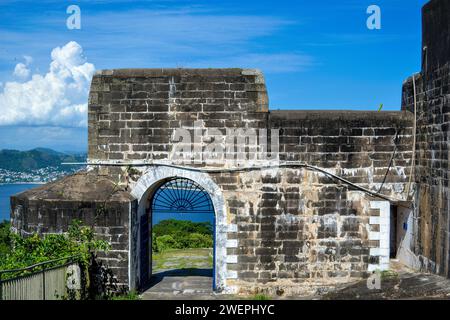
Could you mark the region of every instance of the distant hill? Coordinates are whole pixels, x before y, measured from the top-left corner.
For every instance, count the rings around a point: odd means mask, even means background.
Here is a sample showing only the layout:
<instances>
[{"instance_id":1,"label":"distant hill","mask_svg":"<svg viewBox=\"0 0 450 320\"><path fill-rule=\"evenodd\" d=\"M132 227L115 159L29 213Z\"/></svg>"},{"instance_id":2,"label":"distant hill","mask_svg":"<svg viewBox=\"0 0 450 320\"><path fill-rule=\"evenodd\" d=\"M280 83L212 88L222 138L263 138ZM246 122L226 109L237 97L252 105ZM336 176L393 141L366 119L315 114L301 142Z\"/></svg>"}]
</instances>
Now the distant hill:
<instances>
[{"instance_id":1,"label":"distant hill","mask_svg":"<svg viewBox=\"0 0 450 320\"><path fill-rule=\"evenodd\" d=\"M0 169L4 169L12 171L23 172L49 167L54 167L63 170L68 169L66 165L61 164L65 162L86 162L86 154L77 154L61 153L50 149L42 148L37 148L28 151L8 150L9 149L0 150Z\"/></svg>"}]
</instances>

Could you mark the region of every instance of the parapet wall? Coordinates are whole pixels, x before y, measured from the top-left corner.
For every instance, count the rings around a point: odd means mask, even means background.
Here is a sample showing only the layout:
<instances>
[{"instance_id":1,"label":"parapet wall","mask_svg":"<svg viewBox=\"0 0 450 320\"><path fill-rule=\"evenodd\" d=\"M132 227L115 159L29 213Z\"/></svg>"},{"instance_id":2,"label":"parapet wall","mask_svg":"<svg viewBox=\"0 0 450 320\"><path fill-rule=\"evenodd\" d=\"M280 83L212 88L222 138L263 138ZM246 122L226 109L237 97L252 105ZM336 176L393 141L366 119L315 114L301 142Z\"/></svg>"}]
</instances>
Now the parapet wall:
<instances>
[{"instance_id":1,"label":"parapet wall","mask_svg":"<svg viewBox=\"0 0 450 320\"><path fill-rule=\"evenodd\" d=\"M93 77L89 100L89 160L167 160L170 154L171 140L174 129L179 128L193 129L195 120L204 128L219 128L232 127L247 128L265 119L268 108L267 91L262 73L256 70L226 69L125 69L100 71Z\"/></svg>"},{"instance_id":2,"label":"parapet wall","mask_svg":"<svg viewBox=\"0 0 450 320\"><path fill-rule=\"evenodd\" d=\"M268 126L271 130L276 129L280 131L280 160L301 162L311 164L319 167L332 169L337 174L353 182L369 188L379 189L384 179L387 187L393 183L402 183L409 174L409 169L411 157L412 133L412 115L408 112L332 111L270 111ZM383 194L389 194L390 190L384 189Z\"/></svg>"},{"instance_id":3,"label":"parapet wall","mask_svg":"<svg viewBox=\"0 0 450 320\"><path fill-rule=\"evenodd\" d=\"M133 164L159 162L200 167L227 167L265 165L271 161L276 164L288 162L297 162L333 169L335 173L368 187L380 187L385 175L387 184L395 182L403 183L410 167L412 123L411 113L405 112L313 111L268 111L268 99L264 79L261 73L253 70L231 69L129 69L100 71L93 79L89 107L89 160L93 162ZM192 153L199 152L204 155L213 153L209 148L214 141L223 153L215 158L176 157L178 150L176 145L190 145ZM176 134L181 128L191 135L191 140L187 142ZM266 133L267 145L263 150L261 133ZM245 152L244 161L238 163L239 151ZM266 150L266 158L252 155ZM115 172L124 177L117 169L109 168L108 173Z\"/></svg>"}]
</instances>

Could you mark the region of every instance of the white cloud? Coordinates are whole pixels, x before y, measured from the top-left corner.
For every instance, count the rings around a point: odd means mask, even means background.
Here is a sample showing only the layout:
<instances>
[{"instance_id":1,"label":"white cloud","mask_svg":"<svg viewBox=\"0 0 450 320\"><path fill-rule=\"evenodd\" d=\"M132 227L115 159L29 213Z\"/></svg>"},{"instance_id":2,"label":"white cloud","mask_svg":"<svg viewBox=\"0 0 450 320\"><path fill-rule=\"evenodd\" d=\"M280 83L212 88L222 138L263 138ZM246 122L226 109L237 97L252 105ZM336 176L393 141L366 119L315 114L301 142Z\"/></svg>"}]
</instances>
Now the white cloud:
<instances>
[{"instance_id":1,"label":"white cloud","mask_svg":"<svg viewBox=\"0 0 450 320\"><path fill-rule=\"evenodd\" d=\"M25 55L24 56L25 63L28 67L33 61L33 58L31 56Z\"/></svg>"},{"instance_id":2,"label":"white cloud","mask_svg":"<svg viewBox=\"0 0 450 320\"><path fill-rule=\"evenodd\" d=\"M33 59L31 56L25 55L23 57L25 61L25 63L18 63L15 67L13 75L22 80L24 80L28 79L31 73L30 69L28 68L31 63L32 65Z\"/></svg>"},{"instance_id":3,"label":"white cloud","mask_svg":"<svg viewBox=\"0 0 450 320\"><path fill-rule=\"evenodd\" d=\"M18 63L15 67L13 75L19 78L24 79L28 78L31 72L27 67L26 65L22 63Z\"/></svg>"},{"instance_id":4,"label":"white cloud","mask_svg":"<svg viewBox=\"0 0 450 320\"><path fill-rule=\"evenodd\" d=\"M86 62L82 48L78 43L71 41L64 46L53 49L51 53L51 61L49 70L45 75L33 74L30 80L22 83L16 82L6 82L0 96L0 125L51 125L75 127L81 127L86 126L87 110L87 100L90 82L95 70L94 64ZM16 66L17 75L25 75L27 68L23 63ZM24 57L27 63L32 63L30 57Z\"/></svg>"}]
</instances>

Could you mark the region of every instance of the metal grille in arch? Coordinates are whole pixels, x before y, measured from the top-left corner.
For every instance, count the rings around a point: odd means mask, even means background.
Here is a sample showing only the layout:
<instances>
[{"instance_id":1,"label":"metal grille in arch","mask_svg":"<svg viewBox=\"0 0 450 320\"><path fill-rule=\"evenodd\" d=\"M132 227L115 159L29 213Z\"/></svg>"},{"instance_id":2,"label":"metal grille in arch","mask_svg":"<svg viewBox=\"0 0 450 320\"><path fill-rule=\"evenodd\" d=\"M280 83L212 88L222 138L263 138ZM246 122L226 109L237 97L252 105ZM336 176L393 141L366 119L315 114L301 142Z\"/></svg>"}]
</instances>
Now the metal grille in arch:
<instances>
[{"instance_id":1,"label":"metal grille in arch","mask_svg":"<svg viewBox=\"0 0 450 320\"><path fill-rule=\"evenodd\" d=\"M184 178L176 178L166 182L158 188L153 197L152 206L153 212L173 212L184 213L207 212L213 212L214 210L210 197L206 191L202 187L192 180Z\"/></svg>"}]
</instances>

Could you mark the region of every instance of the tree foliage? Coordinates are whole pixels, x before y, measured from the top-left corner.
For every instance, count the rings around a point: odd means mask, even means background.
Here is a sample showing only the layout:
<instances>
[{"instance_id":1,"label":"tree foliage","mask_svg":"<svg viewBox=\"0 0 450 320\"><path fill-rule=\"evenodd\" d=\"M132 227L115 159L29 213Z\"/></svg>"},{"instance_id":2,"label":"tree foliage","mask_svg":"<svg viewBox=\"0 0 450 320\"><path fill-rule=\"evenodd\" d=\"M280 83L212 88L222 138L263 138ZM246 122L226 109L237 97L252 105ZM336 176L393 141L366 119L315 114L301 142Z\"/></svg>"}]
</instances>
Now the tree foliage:
<instances>
[{"instance_id":1,"label":"tree foliage","mask_svg":"<svg viewBox=\"0 0 450 320\"><path fill-rule=\"evenodd\" d=\"M169 220L164 220L153 226L153 252L160 252L169 249L200 248L209 248L213 246L213 229L211 223L205 222L197 223L189 221L171 219Z\"/></svg>"},{"instance_id":2,"label":"tree foliage","mask_svg":"<svg viewBox=\"0 0 450 320\"><path fill-rule=\"evenodd\" d=\"M7 170L27 172L31 170L48 167L55 167L65 170L74 166L64 166L60 163L67 162L83 162L87 159L85 154L68 154L60 153L49 149L39 148L27 151L9 150L5 149L0 151L0 167Z\"/></svg>"},{"instance_id":3,"label":"tree foliage","mask_svg":"<svg viewBox=\"0 0 450 320\"><path fill-rule=\"evenodd\" d=\"M164 235L172 235L176 233L184 234L184 235L192 233L197 233L207 235L212 235L212 226L210 222L198 222L198 223L186 220L181 220L169 219L167 220L161 220L158 224L154 225L152 230L156 237Z\"/></svg>"},{"instance_id":4,"label":"tree foliage","mask_svg":"<svg viewBox=\"0 0 450 320\"><path fill-rule=\"evenodd\" d=\"M10 233L10 223L6 221L2 222L0 222L0 265L2 264L1 260L2 261L10 251L11 240Z\"/></svg>"},{"instance_id":5,"label":"tree foliage","mask_svg":"<svg viewBox=\"0 0 450 320\"><path fill-rule=\"evenodd\" d=\"M37 234L27 237L23 237L13 233L8 233L2 244L5 248L0 259L0 270L5 270L20 269L42 262L69 257L76 257L83 267L87 268L90 264L92 256L98 251L105 251L109 249L109 245L106 241L94 239L94 232L91 227L83 226L80 221L73 221L69 228L67 233L61 234L51 234L41 237ZM9 276L16 276L21 274L14 274L10 273Z\"/></svg>"}]
</instances>

